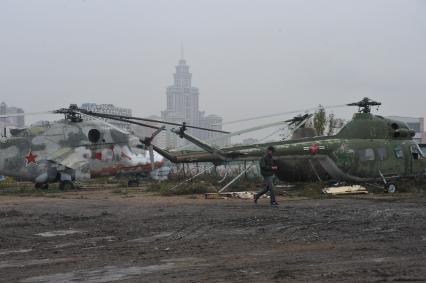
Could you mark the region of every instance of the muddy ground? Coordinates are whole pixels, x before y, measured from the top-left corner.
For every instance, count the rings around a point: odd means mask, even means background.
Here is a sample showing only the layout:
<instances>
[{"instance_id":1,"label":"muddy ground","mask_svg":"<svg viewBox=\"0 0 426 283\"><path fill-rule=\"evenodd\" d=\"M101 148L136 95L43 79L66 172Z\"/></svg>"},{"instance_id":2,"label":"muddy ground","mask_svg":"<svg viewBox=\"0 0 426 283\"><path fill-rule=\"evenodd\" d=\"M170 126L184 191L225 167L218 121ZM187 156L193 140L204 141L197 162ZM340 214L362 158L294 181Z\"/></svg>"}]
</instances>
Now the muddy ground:
<instances>
[{"instance_id":1,"label":"muddy ground","mask_svg":"<svg viewBox=\"0 0 426 283\"><path fill-rule=\"evenodd\" d=\"M330 282L375 281L426 281L426 196L406 194L389 196L347 196L342 198L322 199L279 198L280 207L270 207L264 198L257 207L251 200L207 200L200 196L165 197L123 189L43 194L44 196L0 195L0 282L205 282L209 281L222 282L326 281Z\"/></svg>"}]
</instances>

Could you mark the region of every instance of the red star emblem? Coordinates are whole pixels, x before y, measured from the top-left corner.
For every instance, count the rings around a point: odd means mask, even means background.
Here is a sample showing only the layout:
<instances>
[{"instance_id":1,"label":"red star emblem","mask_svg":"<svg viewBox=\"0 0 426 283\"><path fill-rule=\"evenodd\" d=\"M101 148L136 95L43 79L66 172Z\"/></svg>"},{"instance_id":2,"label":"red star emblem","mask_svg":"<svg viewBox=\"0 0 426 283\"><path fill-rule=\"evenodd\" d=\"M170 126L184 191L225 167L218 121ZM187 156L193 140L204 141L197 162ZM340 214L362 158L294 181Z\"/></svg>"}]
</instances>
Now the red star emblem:
<instances>
[{"instance_id":1,"label":"red star emblem","mask_svg":"<svg viewBox=\"0 0 426 283\"><path fill-rule=\"evenodd\" d=\"M319 148L317 144L315 144L315 143L311 145L310 149L311 153L315 154L319 152Z\"/></svg>"},{"instance_id":2,"label":"red star emblem","mask_svg":"<svg viewBox=\"0 0 426 283\"><path fill-rule=\"evenodd\" d=\"M26 166L27 164L27 166L32 163L36 164L36 159L38 155L33 154L31 150L26 157L25 155L25 158L27 162Z\"/></svg>"}]
</instances>

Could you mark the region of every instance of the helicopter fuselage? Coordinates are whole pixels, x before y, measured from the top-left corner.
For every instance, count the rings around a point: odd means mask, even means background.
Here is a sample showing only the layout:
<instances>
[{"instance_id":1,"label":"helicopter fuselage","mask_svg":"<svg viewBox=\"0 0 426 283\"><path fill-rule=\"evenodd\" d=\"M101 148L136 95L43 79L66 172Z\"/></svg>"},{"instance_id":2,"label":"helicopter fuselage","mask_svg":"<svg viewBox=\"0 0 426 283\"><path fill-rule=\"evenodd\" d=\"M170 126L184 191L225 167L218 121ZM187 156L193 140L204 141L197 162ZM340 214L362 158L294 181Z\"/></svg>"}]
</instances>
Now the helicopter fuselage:
<instances>
[{"instance_id":1,"label":"helicopter fuselage","mask_svg":"<svg viewBox=\"0 0 426 283\"><path fill-rule=\"evenodd\" d=\"M426 160L421 150L412 138L414 133L405 123L366 113L356 113L354 117L337 135L305 138L291 140L218 149L207 152L180 152L168 157L174 162L180 163L203 162L212 162L216 164L222 164L233 161L249 161L256 162L264 153L267 146L274 146L276 150L274 156L278 169L275 176L284 181L309 181L328 180L360 182L376 181L396 177L411 177L425 174ZM200 147L207 147L200 143ZM167 151L163 155L167 157ZM161 154L161 149L157 149Z\"/></svg>"},{"instance_id":2,"label":"helicopter fuselage","mask_svg":"<svg viewBox=\"0 0 426 283\"><path fill-rule=\"evenodd\" d=\"M146 152L141 154L135 154L131 148L139 143L138 139L96 121L89 121L75 122L63 120L56 122L43 124L24 129L12 131L12 136L0 139L0 175L10 176L18 180L31 181L37 183L44 183L67 180L84 180L101 176L134 175L148 175L152 170L150 159ZM154 168L161 168L165 162L162 157L156 154L154 159L155 163Z\"/></svg>"}]
</instances>

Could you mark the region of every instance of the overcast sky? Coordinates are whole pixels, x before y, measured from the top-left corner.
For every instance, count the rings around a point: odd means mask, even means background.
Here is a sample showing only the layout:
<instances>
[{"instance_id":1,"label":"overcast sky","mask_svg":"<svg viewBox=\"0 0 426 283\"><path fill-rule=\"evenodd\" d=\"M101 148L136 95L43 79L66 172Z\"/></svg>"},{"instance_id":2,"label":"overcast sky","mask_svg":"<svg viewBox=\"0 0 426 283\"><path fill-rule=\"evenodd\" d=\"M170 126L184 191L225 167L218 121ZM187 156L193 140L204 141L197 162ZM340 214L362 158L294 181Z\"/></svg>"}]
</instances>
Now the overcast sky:
<instances>
[{"instance_id":1,"label":"overcast sky","mask_svg":"<svg viewBox=\"0 0 426 283\"><path fill-rule=\"evenodd\" d=\"M184 43L185 57L193 74L193 85L200 89L200 107L207 112L222 115L228 120L314 106L348 103L368 96L383 102L382 115L426 116L426 1L406 0L346 0L311 1L223 0L148 1L108 0L62 0L40 1L0 0L0 99L10 105L23 107L27 111L42 111L84 102L109 103L132 108L135 115L144 116L157 114L166 107L166 86L172 84L172 74L180 56L180 44ZM350 110L337 113L346 117Z\"/></svg>"}]
</instances>

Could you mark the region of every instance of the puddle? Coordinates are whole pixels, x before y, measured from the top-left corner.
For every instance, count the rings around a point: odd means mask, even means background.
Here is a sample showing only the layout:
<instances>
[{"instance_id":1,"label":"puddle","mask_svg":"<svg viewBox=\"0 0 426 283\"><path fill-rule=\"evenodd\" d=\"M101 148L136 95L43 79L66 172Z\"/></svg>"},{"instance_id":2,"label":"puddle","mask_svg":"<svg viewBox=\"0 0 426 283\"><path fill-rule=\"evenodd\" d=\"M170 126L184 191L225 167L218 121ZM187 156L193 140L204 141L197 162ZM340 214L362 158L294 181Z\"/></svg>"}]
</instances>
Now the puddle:
<instances>
[{"instance_id":1,"label":"puddle","mask_svg":"<svg viewBox=\"0 0 426 283\"><path fill-rule=\"evenodd\" d=\"M36 234L34 235L44 237L49 237L64 236L78 233L82 233L83 231L71 229L67 229L69 230L63 230L49 231Z\"/></svg>"},{"instance_id":2,"label":"puddle","mask_svg":"<svg viewBox=\"0 0 426 283\"><path fill-rule=\"evenodd\" d=\"M47 283L56 283L58 282L65 283L86 282L91 283L120 281L145 274L167 270L174 268L174 263L165 263L165 264L145 266L141 267L140 266L128 267L106 266L102 268L96 269L81 270L64 273L59 273L42 276L31 277L20 281L23 283L36 283L40 282Z\"/></svg>"},{"instance_id":3,"label":"puddle","mask_svg":"<svg viewBox=\"0 0 426 283\"><path fill-rule=\"evenodd\" d=\"M77 270L68 272L51 274L40 276L30 277L20 281L22 283L37 283L41 282L46 283L66 283L85 282L90 283L111 282L128 280L137 278L148 274L171 270L187 269L192 267L195 265L199 267L202 266L208 267L209 265L203 260L191 257L184 258L174 258L161 260L158 264L145 266L133 266L129 267L109 266L91 269Z\"/></svg>"},{"instance_id":4,"label":"puddle","mask_svg":"<svg viewBox=\"0 0 426 283\"><path fill-rule=\"evenodd\" d=\"M27 253L32 251L32 249L22 249L20 250L6 250L0 251L0 255L7 255L14 254Z\"/></svg>"}]
</instances>

